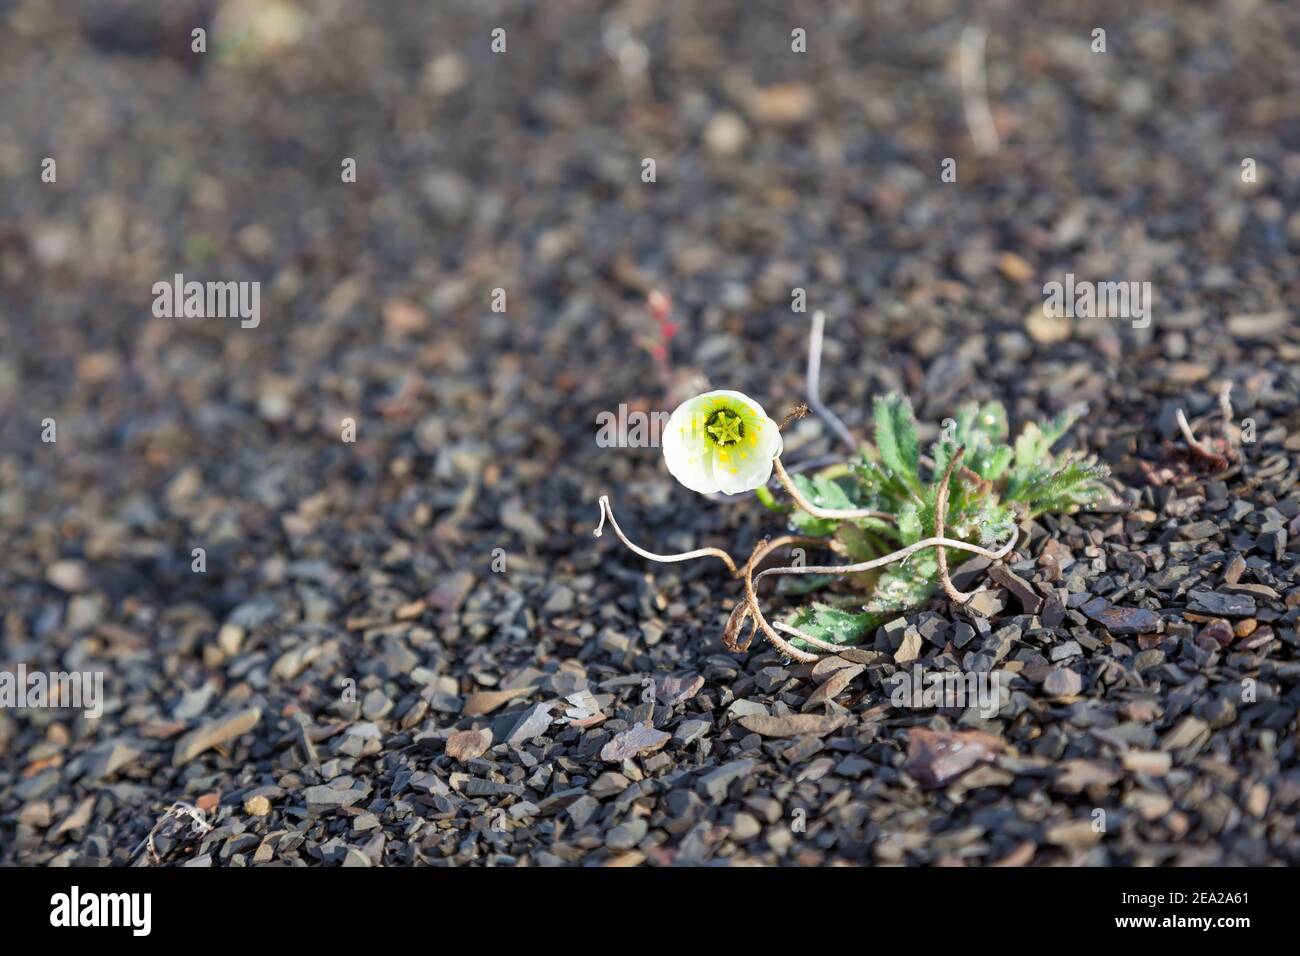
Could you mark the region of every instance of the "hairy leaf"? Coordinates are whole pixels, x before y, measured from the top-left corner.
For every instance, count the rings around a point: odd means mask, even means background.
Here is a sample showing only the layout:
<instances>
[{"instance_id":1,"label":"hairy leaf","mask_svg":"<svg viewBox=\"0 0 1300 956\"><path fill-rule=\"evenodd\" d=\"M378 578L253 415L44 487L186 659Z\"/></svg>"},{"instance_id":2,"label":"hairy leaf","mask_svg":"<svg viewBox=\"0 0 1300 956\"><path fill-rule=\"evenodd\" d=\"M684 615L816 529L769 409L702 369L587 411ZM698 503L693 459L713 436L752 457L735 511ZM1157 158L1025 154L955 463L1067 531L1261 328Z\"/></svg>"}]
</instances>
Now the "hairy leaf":
<instances>
[{"instance_id":1,"label":"hairy leaf","mask_svg":"<svg viewBox=\"0 0 1300 956\"><path fill-rule=\"evenodd\" d=\"M815 602L800 609L788 623L811 636L830 643L848 645L856 643L874 626L874 615L864 612L852 612ZM795 639L796 647L805 643Z\"/></svg>"},{"instance_id":2,"label":"hairy leaf","mask_svg":"<svg viewBox=\"0 0 1300 956\"><path fill-rule=\"evenodd\" d=\"M964 447L963 469L955 470L950 480L944 535L992 548L1007 543L1018 521L1048 512L1070 513L1102 494L1098 480L1110 474L1095 458L1054 460L1050 448L1083 412L1082 406L1072 407L1049 421L1027 424L1011 446L1005 408L998 402L964 404L930 451L934 464L927 481L920 479L915 417L907 398L892 395L876 399L873 407L879 462L866 457L813 478L795 477L802 492L818 505L829 508L871 508L895 515L892 523L877 519L819 520L797 509L791 519L806 533L835 537L835 549L856 564L933 535L937 528L935 508L941 478L958 446ZM859 611L814 604L799 611L791 623L810 634L835 643L853 643L889 617L925 602L937 588L938 560L936 549L925 549L864 579L875 581ZM949 561L959 561L964 554L949 548ZM844 576L830 579L842 586Z\"/></svg>"},{"instance_id":3,"label":"hairy leaf","mask_svg":"<svg viewBox=\"0 0 1300 956\"><path fill-rule=\"evenodd\" d=\"M892 394L874 401L874 416L876 442L883 464L898 476L909 488L916 490L920 488L920 480L918 475L919 457L915 417L909 400L903 396Z\"/></svg>"}]
</instances>

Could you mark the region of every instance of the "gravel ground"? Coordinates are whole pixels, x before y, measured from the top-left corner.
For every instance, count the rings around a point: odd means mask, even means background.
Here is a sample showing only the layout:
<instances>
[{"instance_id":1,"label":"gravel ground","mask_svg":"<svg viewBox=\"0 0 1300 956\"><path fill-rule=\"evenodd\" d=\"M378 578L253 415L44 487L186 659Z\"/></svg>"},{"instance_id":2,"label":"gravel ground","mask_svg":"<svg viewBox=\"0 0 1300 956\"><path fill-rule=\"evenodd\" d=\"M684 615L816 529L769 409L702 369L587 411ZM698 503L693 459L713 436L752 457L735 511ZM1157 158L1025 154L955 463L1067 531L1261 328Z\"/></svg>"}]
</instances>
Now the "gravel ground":
<instances>
[{"instance_id":1,"label":"gravel ground","mask_svg":"<svg viewBox=\"0 0 1300 956\"><path fill-rule=\"evenodd\" d=\"M0 863L42 865L1299 864L1300 552L1300 212L1300 7L1281 3L996 3L487 3L31 2L0 3L0 584L5 668L104 672L104 715L38 708L0 710ZM599 448L594 421L621 404L649 411L699 381L751 393L777 415L803 397L808 315L790 311L792 287L829 315L822 396L863 436L872 394L905 390L931 438L960 401L1002 399L1015 426L1085 400L1093 410L1070 439L1112 466L1114 500L1095 514L1039 521L996 575L976 610L937 601L881 629L866 646L810 667L761 646L727 654L719 639L738 590L715 562L653 566L591 532L606 492L631 537L661 552L711 545L741 554L780 525L749 496L715 503L672 483L656 449ZM891 707L888 677L919 662L929 670L1000 670L1010 689L999 711ZM1042 317L1042 284L1065 276L1152 282L1152 322ZM154 282L186 279L261 282L260 323L153 315ZM957 46L968 22L987 29L988 97L1001 142L980 153L966 125ZM651 288L675 301L671 383L644 346ZM809 417L786 434L790 463L839 451L831 430ZM1221 463L1190 457L1175 422L1178 408L1229 456ZM192 27L208 30L208 52L191 52ZM957 182L940 181L943 158L957 159ZM793 28L807 30L807 53L791 52ZM202 809L207 829L170 807Z\"/></svg>"}]
</instances>

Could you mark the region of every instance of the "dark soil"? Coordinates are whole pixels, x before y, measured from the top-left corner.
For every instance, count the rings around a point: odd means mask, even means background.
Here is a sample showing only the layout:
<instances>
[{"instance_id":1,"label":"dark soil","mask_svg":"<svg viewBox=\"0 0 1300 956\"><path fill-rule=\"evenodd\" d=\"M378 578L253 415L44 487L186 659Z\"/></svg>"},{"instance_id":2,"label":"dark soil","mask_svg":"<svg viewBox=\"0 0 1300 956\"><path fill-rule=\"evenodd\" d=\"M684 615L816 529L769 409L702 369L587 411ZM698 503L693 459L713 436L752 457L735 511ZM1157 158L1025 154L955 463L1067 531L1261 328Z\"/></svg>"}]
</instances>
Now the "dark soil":
<instances>
[{"instance_id":1,"label":"dark soil","mask_svg":"<svg viewBox=\"0 0 1300 956\"><path fill-rule=\"evenodd\" d=\"M1297 713L1300 708L1300 326L1294 315L1300 287L1300 6L1277 3L800 4L726 0L695 4L499 3L97 2L0 4L0 598L0 670L104 672L104 716L52 708L0 710L0 863L115 865L879 864L1300 864ZM667 391L739 388L779 417L803 397L809 313L791 312L792 288L829 315L822 396L863 437L873 394L907 392L930 439L961 401L1002 399L1015 428L1082 400L1092 409L1067 440L1111 465L1113 500L1098 513L1038 521L974 608L933 601L837 661L794 665L757 639L746 654L727 653L719 638L740 590L716 561L654 566L593 532L604 493L634 541L663 552L713 545L741 556L783 524L749 495L713 502L672 482L657 450L598 447L600 411L669 409ZM927 670L1003 671L1010 690L999 711L891 707L887 678L916 659ZM1043 285L1069 274L1096 281L1151 281L1153 319L1042 319ZM260 319L155 317L153 283L186 280L261 282ZM988 91L1001 144L980 154L966 125L956 47L974 13L987 32ZM649 354L651 288L673 297L672 384ZM789 464L844 450L813 416L786 433ZM1190 450L1174 419L1181 407L1216 456ZM167 810L180 801L205 812L206 833ZM1223 422L1218 395L1231 383L1232 420ZM208 53L191 52L193 28L207 29ZM807 54L791 52L792 29L807 30Z\"/></svg>"}]
</instances>

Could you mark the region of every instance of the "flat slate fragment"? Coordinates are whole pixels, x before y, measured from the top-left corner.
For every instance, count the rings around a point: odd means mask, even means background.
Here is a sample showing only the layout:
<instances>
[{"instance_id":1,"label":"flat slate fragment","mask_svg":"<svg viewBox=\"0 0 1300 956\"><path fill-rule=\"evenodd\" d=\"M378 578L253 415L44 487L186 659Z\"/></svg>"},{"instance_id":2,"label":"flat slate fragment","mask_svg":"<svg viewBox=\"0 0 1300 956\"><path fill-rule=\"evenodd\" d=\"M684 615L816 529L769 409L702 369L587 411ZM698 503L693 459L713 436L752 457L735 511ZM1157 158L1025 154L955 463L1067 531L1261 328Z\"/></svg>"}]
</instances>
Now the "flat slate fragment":
<instances>
[{"instance_id":1,"label":"flat slate fragment","mask_svg":"<svg viewBox=\"0 0 1300 956\"><path fill-rule=\"evenodd\" d=\"M519 746L536 737L540 736L549 728L551 721L551 706L546 703L539 703L532 706L521 715L505 736L506 742L513 746Z\"/></svg>"},{"instance_id":2,"label":"flat slate fragment","mask_svg":"<svg viewBox=\"0 0 1300 956\"><path fill-rule=\"evenodd\" d=\"M810 714L796 714L782 717L755 715L741 717L738 722L743 728L764 737L785 738L804 736L824 736L833 732L843 726L847 720L847 716L842 714L825 716Z\"/></svg>"},{"instance_id":3,"label":"flat slate fragment","mask_svg":"<svg viewBox=\"0 0 1300 956\"><path fill-rule=\"evenodd\" d=\"M1009 591L1020 602L1025 614L1036 614L1041 610L1043 603L1042 597L1037 594L1029 583L1003 565L999 564L990 568L989 576L995 583Z\"/></svg>"},{"instance_id":4,"label":"flat slate fragment","mask_svg":"<svg viewBox=\"0 0 1300 956\"><path fill-rule=\"evenodd\" d=\"M482 755L492 744L492 732L488 727L476 730L468 730L456 732L446 742L446 753L461 763L465 763Z\"/></svg>"},{"instance_id":5,"label":"flat slate fragment","mask_svg":"<svg viewBox=\"0 0 1300 956\"><path fill-rule=\"evenodd\" d=\"M1256 614L1256 603L1254 597L1248 594L1230 593L1200 590L1194 590L1189 593L1189 610L1199 613L1225 617L1249 617Z\"/></svg>"},{"instance_id":6,"label":"flat slate fragment","mask_svg":"<svg viewBox=\"0 0 1300 956\"><path fill-rule=\"evenodd\" d=\"M257 707L250 707L204 724L184 736L177 742L172 761L173 766L181 766L208 750L228 742L251 730L261 720L261 710Z\"/></svg>"},{"instance_id":7,"label":"flat slate fragment","mask_svg":"<svg viewBox=\"0 0 1300 956\"><path fill-rule=\"evenodd\" d=\"M461 711L465 716L482 716L490 713L505 704L520 697L526 697L534 691L534 687L520 687L507 690L493 691L479 691L472 694L464 701Z\"/></svg>"},{"instance_id":8,"label":"flat slate fragment","mask_svg":"<svg viewBox=\"0 0 1300 956\"><path fill-rule=\"evenodd\" d=\"M673 706L688 700L696 696L704 686L704 678L696 673L683 676L662 676L656 682L656 696L659 702L667 706Z\"/></svg>"},{"instance_id":9,"label":"flat slate fragment","mask_svg":"<svg viewBox=\"0 0 1300 956\"><path fill-rule=\"evenodd\" d=\"M1151 610L1116 606L1102 598L1095 598L1082 606L1080 611L1091 620L1107 629L1112 635L1121 636L1157 632L1160 626L1161 618Z\"/></svg>"},{"instance_id":10,"label":"flat slate fragment","mask_svg":"<svg viewBox=\"0 0 1300 956\"><path fill-rule=\"evenodd\" d=\"M1007 745L1003 739L995 735L979 731L933 731L914 726L909 732L909 747L904 769L925 787L941 786L980 763L993 761Z\"/></svg>"},{"instance_id":11,"label":"flat slate fragment","mask_svg":"<svg viewBox=\"0 0 1300 956\"><path fill-rule=\"evenodd\" d=\"M716 804L725 799L730 786L734 781L750 774L755 766L755 761L751 759L741 759L724 765L700 777L697 783L697 789L703 795L708 797Z\"/></svg>"},{"instance_id":12,"label":"flat slate fragment","mask_svg":"<svg viewBox=\"0 0 1300 956\"><path fill-rule=\"evenodd\" d=\"M638 723L631 728L617 735L601 749L601 760L613 763L620 763L624 760L660 749L671 739L671 734L658 730L643 723Z\"/></svg>"}]
</instances>

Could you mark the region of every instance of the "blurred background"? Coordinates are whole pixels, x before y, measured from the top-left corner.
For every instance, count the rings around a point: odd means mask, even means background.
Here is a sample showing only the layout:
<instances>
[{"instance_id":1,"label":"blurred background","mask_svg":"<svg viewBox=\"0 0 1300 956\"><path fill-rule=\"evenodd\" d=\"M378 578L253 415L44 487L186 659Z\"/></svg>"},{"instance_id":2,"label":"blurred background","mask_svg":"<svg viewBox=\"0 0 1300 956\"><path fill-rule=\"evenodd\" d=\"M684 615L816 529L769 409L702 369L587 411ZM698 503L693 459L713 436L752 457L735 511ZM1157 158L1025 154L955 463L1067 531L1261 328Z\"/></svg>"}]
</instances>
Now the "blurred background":
<instances>
[{"instance_id":1,"label":"blurred background","mask_svg":"<svg viewBox=\"0 0 1300 956\"><path fill-rule=\"evenodd\" d=\"M809 313L828 313L822 396L861 436L872 394L908 392L930 437L961 400L1002 398L1015 425L1085 399L1094 410L1075 438L1132 479L1125 456L1173 431L1172 408L1209 412L1224 381L1266 427L1294 414L1300 238L1300 6L1281 2L871 2L398 2L186 0L165 3L4 1L0 7L0 584L4 596L2 657L67 665L109 660L118 676L113 720L129 723L164 713L181 687L246 685L278 706L326 699L334 665L380 653L348 627L422 601L423 659L444 674L474 672L476 641L513 667L558 650L576 654L601 626L643 604L603 570L591 536L597 495L611 492L649 547L751 542L765 529L753 503L709 504L668 480L657 449L598 448L595 416L619 407L669 410L675 382L743 389L777 417L803 397ZM1152 324L1044 318L1042 285L1070 273L1098 280L1153 282ZM261 320L155 318L152 287L178 273L188 280L261 282ZM959 50L967 27L983 30L992 148L973 141ZM835 436L811 418L789 432L789 460L835 451ZM291 647L323 647L315 685L269 669ZM661 366L646 296L667 293L678 330ZM676 616L681 633L716 641L717 614ZM28 729L1 715L12 773ZM555 630L537 617L543 606L584 620ZM78 719L54 737L78 741L89 731ZM206 549L207 573L191 572L193 548ZM792 290L805 289L808 313L792 312ZM45 418L57 422L57 443L40 441ZM49 744L48 717L36 714L34 734ZM356 421L356 443L340 440L343 419ZM955 159L956 182L940 180L944 159ZM56 181L42 182L43 159L56 160ZM806 53L792 50L793 30L806 30ZM499 547L511 572L488 569Z\"/></svg>"}]
</instances>

